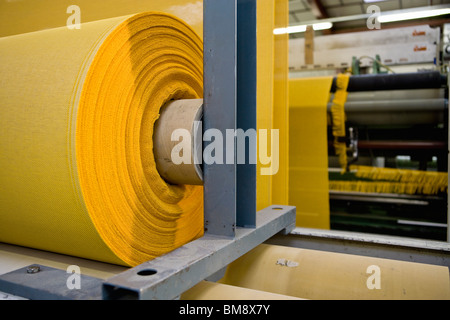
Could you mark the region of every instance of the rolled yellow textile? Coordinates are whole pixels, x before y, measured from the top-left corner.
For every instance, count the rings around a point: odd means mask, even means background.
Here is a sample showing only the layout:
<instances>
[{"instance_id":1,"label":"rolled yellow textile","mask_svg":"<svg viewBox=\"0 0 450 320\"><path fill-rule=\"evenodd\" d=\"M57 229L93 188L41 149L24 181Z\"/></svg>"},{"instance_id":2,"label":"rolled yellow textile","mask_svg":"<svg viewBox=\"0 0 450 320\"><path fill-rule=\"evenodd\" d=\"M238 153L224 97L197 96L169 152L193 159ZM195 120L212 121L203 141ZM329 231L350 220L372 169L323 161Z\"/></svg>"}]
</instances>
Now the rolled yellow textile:
<instances>
[{"instance_id":1,"label":"rolled yellow textile","mask_svg":"<svg viewBox=\"0 0 450 320\"><path fill-rule=\"evenodd\" d=\"M341 167L344 171L347 170L347 149L345 141L340 141L339 138L345 138L346 134L346 128L345 123L346 119L344 106L347 99L348 94L347 89L349 81L350 75L348 74L338 74L336 80L336 86L337 88L333 99L331 108L332 122L332 131L334 139L333 145Z\"/></svg>"},{"instance_id":2,"label":"rolled yellow textile","mask_svg":"<svg viewBox=\"0 0 450 320\"><path fill-rule=\"evenodd\" d=\"M202 187L170 185L161 178L156 169L153 153L153 126L159 115L159 109L170 99L202 98L202 41L188 25L174 16L149 12L140 14L84 23L80 29L70 30L65 27L0 38L1 75L0 96L0 241L122 265L133 266L172 250L203 234L203 198Z\"/></svg>"}]
</instances>

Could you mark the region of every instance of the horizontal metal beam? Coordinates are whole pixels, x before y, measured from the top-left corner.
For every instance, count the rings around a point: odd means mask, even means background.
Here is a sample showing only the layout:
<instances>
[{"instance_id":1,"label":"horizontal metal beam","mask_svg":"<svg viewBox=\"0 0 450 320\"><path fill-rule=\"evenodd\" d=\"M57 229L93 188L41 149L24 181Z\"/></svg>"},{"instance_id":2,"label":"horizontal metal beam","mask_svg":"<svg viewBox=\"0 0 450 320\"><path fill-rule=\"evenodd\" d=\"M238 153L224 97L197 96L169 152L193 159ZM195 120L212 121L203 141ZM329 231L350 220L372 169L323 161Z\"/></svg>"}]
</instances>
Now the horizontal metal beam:
<instances>
[{"instance_id":1,"label":"horizontal metal beam","mask_svg":"<svg viewBox=\"0 0 450 320\"><path fill-rule=\"evenodd\" d=\"M385 141L379 140L381 141L358 141L358 149L380 149L384 150L388 149L393 150L436 150L447 149L449 143L442 141Z\"/></svg>"},{"instance_id":2,"label":"horizontal metal beam","mask_svg":"<svg viewBox=\"0 0 450 320\"><path fill-rule=\"evenodd\" d=\"M378 197L383 196L384 198L399 199L419 200L426 201L432 201L441 200L442 198L437 196L431 195L412 195L408 194L386 193L382 194L373 192L374 193L367 192L361 193L363 192L347 191L340 191L330 190L329 193L331 195L342 195L357 196L374 197ZM340 168L329 168L327 172L333 172L338 173L342 171ZM357 171L349 171L354 173Z\"/></svg>"},{"instance_id":3,"label":"horizontal metal beam","mask_svg":"<svg viewBox=\"0 0 450 320\"><path fill-rule=\"evenodd\" d=\"M372 202L385 203L399 204L416 205L425 206L429 205L429 202L424 200L398 198L390 197L389 196L385 197L381 194L377 194L377 197L372 194L358 193L348 193L336 191L329 191L330 200L343 200L352 201L369 202L374 203Z\"/></svg>"},{"instance_id":4,"label":"horizontal metal beam","mask_svg":"<svg viewBox=\"0 0 450 320\"><path fill-rule=\"evenodd\" d=\"M266 242L267 244L281 245L306 249L357 255L404 261L430 264L450 267L450 243L446 242L391 236L332 230L324 230L305 228L295 228L289 235L281 237L277 236L273 237Z\"/></svg>"},{"instance_id":5,"label":"horizontal metal beam","mask_svg":"<svg viewBox=\"0 0 450 320\"><path fill-rule=\"evenodd\" d=\"M447 108L448 100L440 97L435 99L427 99L383 100L372 100L350 101L345 102L345 112L366 112L368 113L379 112L406 111L406 112L413 111L427 112L434 111L443 111ZM327 107L327 111L331 111L332 103L329 103Z\"/></svg>"}]
</instances>

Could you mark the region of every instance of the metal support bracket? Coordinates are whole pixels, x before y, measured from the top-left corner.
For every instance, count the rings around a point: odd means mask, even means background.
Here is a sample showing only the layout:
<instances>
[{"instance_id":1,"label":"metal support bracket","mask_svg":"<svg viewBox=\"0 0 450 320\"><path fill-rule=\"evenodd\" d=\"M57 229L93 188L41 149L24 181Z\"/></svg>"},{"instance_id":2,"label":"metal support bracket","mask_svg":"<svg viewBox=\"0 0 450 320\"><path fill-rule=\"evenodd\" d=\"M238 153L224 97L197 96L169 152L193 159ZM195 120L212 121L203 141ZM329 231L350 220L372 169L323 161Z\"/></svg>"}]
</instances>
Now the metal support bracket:
<instances>
[{"instance_id":1,"label":"metal support bracket","mask_svg":"<svg viewBox=\"0 0 450 320\"><path fill-rule=\"evenodd\" d=\"M279 232L290 232L294 229L296 211L295 207L285 206L272 206L258 212L256 216L257 224L256 228L236 228L236 234L234 238L207 235L167 254L128 270L107 280L103 286L104 299L120 299L125 297L139 299L174 299L201 281L216 273L241 256Z\"/></svg>"}]
</instances>

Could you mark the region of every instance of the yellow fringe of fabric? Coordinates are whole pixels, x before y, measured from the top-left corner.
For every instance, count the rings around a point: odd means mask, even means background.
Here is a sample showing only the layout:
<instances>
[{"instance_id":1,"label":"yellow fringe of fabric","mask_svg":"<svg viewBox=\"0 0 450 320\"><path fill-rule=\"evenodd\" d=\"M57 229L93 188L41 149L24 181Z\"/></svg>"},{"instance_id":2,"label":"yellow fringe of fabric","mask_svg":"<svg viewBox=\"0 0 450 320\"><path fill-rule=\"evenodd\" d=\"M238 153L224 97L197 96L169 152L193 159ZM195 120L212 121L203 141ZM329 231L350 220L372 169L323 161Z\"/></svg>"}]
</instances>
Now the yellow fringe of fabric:
<instances>
[{"instance_id":1,"label":"yellow fringe of fabric","mask_svg":"<svg viewBox=\"0 0 450 320\"><path fill-rule=\"evenodd\" d=\"M448 174L445 172L436 172L389 168L384 168L365 166L350 166L350 170L355 173L356 178L370 179L375 181L330 181L330 190L343 191L386 193L413 194L425 194L430 195L447 192L448 186Z\"/></svg>"},{"instance_id":2,"label":"yellow fringe of fabric","mask_svg":"<svg viewBox=\"0 0 450 320\"><path fill-rule=\"evenodd\" d=\"M339 139L346 136L345 119L346 121L345 111L344 106L348 96L347 89L350 75L346 74L338 74L336 82L336 87L337 87L332 103L331 111L332 119L332 130L334 138L334 146L336 154L339 158L339 162L342 169L346 171L347 165L347 161L346 146L345 142L340 142Z\"/></svg>"},{"instance_id":3,"label":"yellow fringe of fabric","mask_svg":"<svg viewBox=\"0 0 450 320\"><path fill-rule=\"evenodd\" d=\"M407 194L417 194L434 195L446 191L446 187L445 190L434 185L424 185L416 183L390 182L386 182L356 181L330 181L330 190L339 191L355 192L372 193L384 193Z\"/></svg>"}]
</instances>

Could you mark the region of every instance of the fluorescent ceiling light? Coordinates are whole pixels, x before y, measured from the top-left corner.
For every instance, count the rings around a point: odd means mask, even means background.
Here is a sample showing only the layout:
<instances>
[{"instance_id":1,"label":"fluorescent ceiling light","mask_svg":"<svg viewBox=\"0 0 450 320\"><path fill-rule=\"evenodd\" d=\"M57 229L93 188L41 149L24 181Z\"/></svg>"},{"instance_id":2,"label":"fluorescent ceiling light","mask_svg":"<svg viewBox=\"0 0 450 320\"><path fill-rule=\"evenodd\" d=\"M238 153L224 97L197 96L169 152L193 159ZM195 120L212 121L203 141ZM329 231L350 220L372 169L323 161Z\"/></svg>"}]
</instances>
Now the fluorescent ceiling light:
<instances>
[{"instance_id":1,"label":"fluorescent ceiling light","mask_svg":"<svg viewBox=\"0 0 450 320\"><path fill-rule=\"evenodd\" d=\"M313 28L315 31L322 30L331 29L333 25L331 22L321 22L323 23L319 23L313 24Z\"/></svg>"},{"instance_id":2,"label":"fluorescent ceiling light","mask_svg":"<svg viewBox=\"0 0 450 320\"><path fill-rule=\"evenodd\" d=\"M449 14L450 14L450 8L442 8L444 9L439 9L419 11L413 11L401 13L393 14L389 14L381 15L377 18L380 23L392 22L399 21L407 20L424 18L442 15Z\"/></svg>"},{"instance_id":3,"label":"fluorescent ceiling light","mask_svg":"<svg viewBox=\"0 0 450 320\"><path fill-rule=\"evenodd\" d=\"M275 35L285 34L288 33L288 34L305 32L306 31L307 25L299 25L295 26L291 26L286 28L278 28L273 31ZM323 22L321 23L316 23L312 25L314 31L324 30L332 28L333 24L330 22Z\"/></svg>"}]
</instances>

